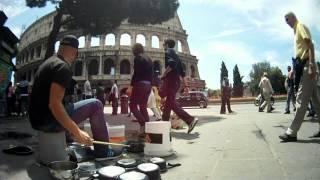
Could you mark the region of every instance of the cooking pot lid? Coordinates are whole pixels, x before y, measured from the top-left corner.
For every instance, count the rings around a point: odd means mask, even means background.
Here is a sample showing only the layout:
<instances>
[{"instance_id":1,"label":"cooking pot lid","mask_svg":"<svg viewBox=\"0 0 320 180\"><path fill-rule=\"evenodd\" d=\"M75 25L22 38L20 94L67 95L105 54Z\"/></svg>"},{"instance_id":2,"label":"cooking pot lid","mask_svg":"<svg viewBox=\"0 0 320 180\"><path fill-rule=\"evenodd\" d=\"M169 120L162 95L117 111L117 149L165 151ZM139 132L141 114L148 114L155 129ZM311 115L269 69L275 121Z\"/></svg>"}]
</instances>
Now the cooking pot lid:
<instances>
[{"instance_id":1,"label":"cooking pot lid","mask_svg":"<svg viewBox=\"0 0 320 180\"><path fill-rule=\"evenodd\" d=\"M126 166L131 165L136 163L136 160L134 159L120 159L122 160L118 160L117 163L120 165Z\"/></svg>"},{"instance_id":2,"label":"cooking pot lid","mask_svg":"<svg viewBox=\"0 0 320 180\"><path fill-rule=\"evenodd\" d=\"M99 174L104 176L107 177L116 177L124 173L125 171L125 169L121 167L117 166L107 166L105 167L104 167L98 170L98 172Z\"/></svg>"},{"instance_id":3,"label":"cooking pot lid","mask_svg":"<svg viewBox=\"0 0 320 180\"><path fill-rule=\"evenodd\" d=\"M133 171L125 173L121 175L120 176L120 180L147 180L149 179L147 175L139 172Z\"/></svg>"},{"instance_id":4,"label":"cooking pot lid","mask_svg":"<svg viewBox=\"0 0 320 180\"><path fill-rule=\"evenodd\" d=\"M156 157L153 158L152 159L151 157L150 162L155 164L159 163L163 163L166 161L162 158Z\"/></svg>"},{"instance_id":5,"label":"cooking pot lid","mask_svg":"<svg viewBox=\"0 0 320 180\"><path fill-rule=\"evenodd\" d=\"M159 170L159 166L155 164L151 163L143 163L139 165L138 164L138 169L143 172L149 172Z\"/></svg>"}]
</instances>

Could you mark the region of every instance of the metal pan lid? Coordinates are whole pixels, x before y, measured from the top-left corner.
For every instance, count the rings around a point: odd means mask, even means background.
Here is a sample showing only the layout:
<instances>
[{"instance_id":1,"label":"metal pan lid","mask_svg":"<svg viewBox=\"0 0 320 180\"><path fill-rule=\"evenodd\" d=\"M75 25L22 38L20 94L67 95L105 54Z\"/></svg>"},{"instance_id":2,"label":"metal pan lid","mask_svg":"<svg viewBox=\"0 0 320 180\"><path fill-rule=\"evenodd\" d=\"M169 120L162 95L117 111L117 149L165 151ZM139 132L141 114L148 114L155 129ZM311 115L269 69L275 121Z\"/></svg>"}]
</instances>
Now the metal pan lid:
<instances>
[{"instance_id":1,"label":"metal pan lid","mask_svg":"<svg viewBox=\"0 0 320 180\"><path fill-rule=\"evenodd\" d=\"M149 180L148 176L146 174L134 171L129 172L125 173L119 176L120 180Z\"/></svg>"},{"instance_id":2,"label":"metal pan lid","mask_svg":"<svg viewBox=\"0 0 320 180\"><path fill-rule=\"evenodd\" d=\"M98 170L99 175L101 175L105 177L112 178L112 177L116 177L124 173L125 173L125 169L121 167L117 166L108 166L104 167Z\"/></svg>"}]
</instances>

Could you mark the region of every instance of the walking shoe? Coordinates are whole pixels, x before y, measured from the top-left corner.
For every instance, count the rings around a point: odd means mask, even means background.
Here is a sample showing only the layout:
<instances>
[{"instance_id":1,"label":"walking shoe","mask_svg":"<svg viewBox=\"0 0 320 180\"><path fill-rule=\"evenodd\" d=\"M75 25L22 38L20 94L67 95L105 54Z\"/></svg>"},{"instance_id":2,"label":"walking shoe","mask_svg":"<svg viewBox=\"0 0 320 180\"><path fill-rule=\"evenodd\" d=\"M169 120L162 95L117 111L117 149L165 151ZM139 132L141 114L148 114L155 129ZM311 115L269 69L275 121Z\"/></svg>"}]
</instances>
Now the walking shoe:
<instances>
[{"instance_id":1,"label":"walking shoe","mask_svg":"<svg viewBox=\"0 0 320 180\"><path fill-rule=\"evenodd\" d=\"M315 133L309 138L319 138L320 136L320 131L319 131Z\"/></svg>"},{"instance_id":2,"label":"walking shoe","mask_svg":"<svg viewBox=\"0 0 320 180\"><path fill-rule=\"evenodd\" d=\"M140 131L139 129L138 137L143 138L145 137L145 126L140 126Z\"/></svg>"},{"instance_id":3,"label":"walking shoe","mask_svg":"<svg viewBox=\"0 0 320 180\"><path fill-rule=\"evenodd\" d=\"M121 157L121 156L123 152L123 148L118 149L120 150L117 149L117 150L109 148L105 156L103 157L96 157L95 160L98 161L103 161L116 159L120 157Z\"/></svg>"},{"instance_id":4,"label":"walking shoe","mask_svg":"<svg viewBox=\"0 0 320 180\"><path fill-rule=\"evenodd\" d=\"M188 126L188 132L187 132L189 135L194 128L198 122L198 118L194 118L194 119Z\"/></svg>"},{"instance_id":5,"label":"walking shoe","mask_svg":"<svg viewBox=\"0 0 320 180\"><path fill-rule=\"evenodd\" d=\"M308 117L314 117L315 113L311 113L309 112L307 116Z\"/></svg>"},{"instance_id":6,"label":"walking shoe","mask_svg":"<svg viewBox=\"0 0 320 180\"><path fill-rule=\"evenodd\" d=\"M290 111L285 111L284 114L290 114Z\"/></svg>"},{"instance_id":7,"label":"walking shoe","mask_svg":"<svg viewBox=\"0 0 320 180\"><path fill-rule=\"evenodd\" d=\"M279 136L279 138L284 142L296 142L297 141L297 137L296 136L292 136L285 133Z\"/></svg>"},{"instance_id":8,"label":"walking shoe","mask_svg":"<svg viewBox=\"0 0 320 180\"><path fill-rule=\"evenodd\" d=\"M264 112L262 108L259 108L258 112Z\"/></svg>"}]
</instances>

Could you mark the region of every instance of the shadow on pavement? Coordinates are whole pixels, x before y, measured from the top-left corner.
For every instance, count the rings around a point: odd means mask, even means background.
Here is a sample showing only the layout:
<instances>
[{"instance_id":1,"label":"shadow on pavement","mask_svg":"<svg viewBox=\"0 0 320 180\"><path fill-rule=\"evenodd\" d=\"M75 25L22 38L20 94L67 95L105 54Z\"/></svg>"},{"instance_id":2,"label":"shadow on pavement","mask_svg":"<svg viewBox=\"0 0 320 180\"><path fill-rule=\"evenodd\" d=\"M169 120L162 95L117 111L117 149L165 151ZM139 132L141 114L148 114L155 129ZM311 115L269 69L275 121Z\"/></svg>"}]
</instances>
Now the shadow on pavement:
<instances>
[{"instance_id":1,"label":"shadow on pavement","mask_svg":"<svg viewBox=\"0 0 320 180\"><path fill-rule=\"evenodd\" d=\"M307 143L320 144L320 139L315 139L305 140L301 140L297 139L299 140L295 143Z\"/></svg>"},{"instance_id":2,"label":"shadow on pavement","mask_svg":"<svg viewBox=\"0 0 320 180\"><path fill-rule=\"evenodd\" d=\"M178 132L174 131L176 132L171 132L172 137L179 139L192 140L199 138L200 134L197 132L189 134L188 135L186 131L182 132Z\"/></svg>"},{"instance_id":3,"label":"shadow on pavement","mask_svg":"<svg viewBox=\"0 0 320 180\"><path fill-rule=\"evenodd\" d=\"M27 173L30 179L35 180L40 180L51 179L51 176L49 171L47 167L39 165L40 164L34 163L29 166L28 166L26 170L27 170Z\"/></svg>"},{"instance_id":4,"label":"shadow on pavement","mask_svg":"<svg viewBox=\"0 0 320 180\"><path fill-rule=\"evenodd\" d=\"M207 123L211 123L220 121L226 118L219 116L197 116L199 120L197 124L197 126L202 125Z\"/></svg>"}]
</instances>

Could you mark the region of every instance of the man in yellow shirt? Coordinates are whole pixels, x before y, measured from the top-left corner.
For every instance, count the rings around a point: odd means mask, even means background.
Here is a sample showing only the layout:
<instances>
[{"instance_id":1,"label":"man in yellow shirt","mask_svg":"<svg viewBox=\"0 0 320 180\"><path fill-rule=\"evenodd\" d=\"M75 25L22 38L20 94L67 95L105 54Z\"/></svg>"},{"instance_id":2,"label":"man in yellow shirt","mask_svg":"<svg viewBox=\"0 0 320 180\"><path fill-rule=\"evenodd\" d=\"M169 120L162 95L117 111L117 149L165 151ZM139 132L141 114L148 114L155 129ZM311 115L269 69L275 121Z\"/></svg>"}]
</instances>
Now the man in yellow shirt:
<instances>
[{"instance_id":1,"label":"man in yellow shirt","mask_svg":"<svg viewBox=\"0 0 320 180\"><path fill-rule=\"evenodd\" d=\"M304 118L310 98L311 98L315 106L314 107L318 116L320 113L320 99L317 90L317 68L315 62L314 50L314 46L312 42L311 35L309 29L304 25L298 21L294 13L290 12L285 15L286 22L294 31L294 35L295 39L294 44L295 52L296 66L294 63L294 69L296 76L300 76L300 82L298 82L299 87L298 89L296 103L297 110L294 118L287 130L284 134L278 137L285 142L290 142L297 141L297 133L299 130L304 119ZM320 137L320 131L319 131L312 136L314 137Z\"/></svg>"}]
</instances>

